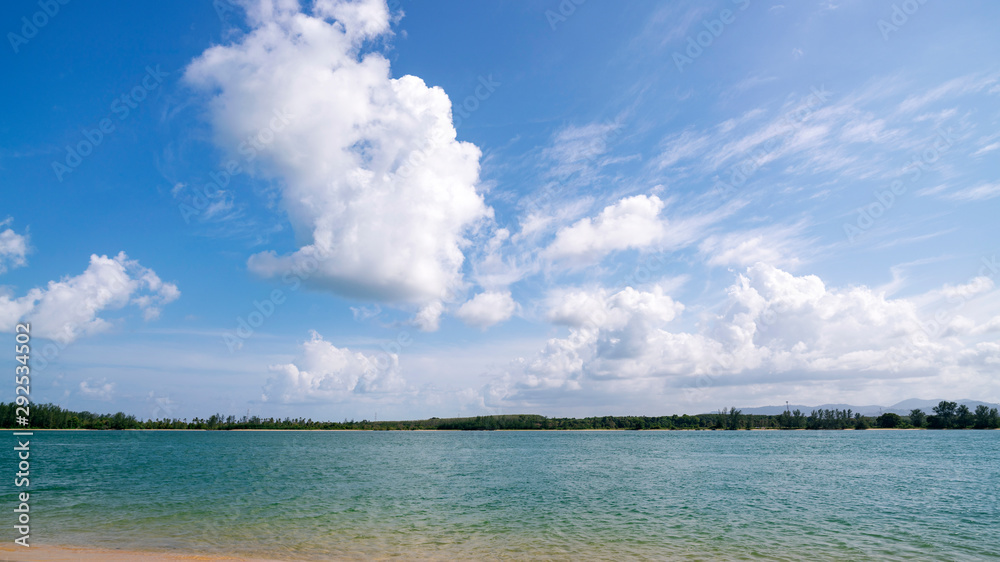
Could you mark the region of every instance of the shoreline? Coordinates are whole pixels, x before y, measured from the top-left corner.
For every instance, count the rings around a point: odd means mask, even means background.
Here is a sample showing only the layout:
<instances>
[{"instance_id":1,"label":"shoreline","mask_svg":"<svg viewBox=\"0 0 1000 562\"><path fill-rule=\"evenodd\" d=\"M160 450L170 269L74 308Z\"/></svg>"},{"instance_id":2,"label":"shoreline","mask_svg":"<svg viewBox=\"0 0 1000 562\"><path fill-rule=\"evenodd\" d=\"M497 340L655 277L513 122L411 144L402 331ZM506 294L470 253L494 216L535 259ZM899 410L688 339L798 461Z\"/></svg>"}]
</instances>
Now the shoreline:
<instances>
[{"instance_id":1,"label":"shoreline","mask_svg":"<svg viewBox=\"0 0 1000 562\"><path fill-rule=\"evenodd\" d=\"M26 429L4 428L5 431L20 432L47 432L54 431L77 432L212 432L224 433L229 432L387 432L412 433L464 432L471 433L494 432L622 432L630 431L639 432L729 432L733 433L754 432L773 432L806 431L822 432L835 431L934 431L947 432L970 431L1000 431L1000 428L966 429L933 429L924 427L918 428L881 428L871 427L864 430L853 428L812 430L805 428L758 428L731 430L704 428L678 428L674 429L658 428L645 429L613 428L563 429L501 429L479 430L457 429L361 429L252 429L248 428L238 429L163 429L159 428L111 429L65 428L48 428Z\"/></svg>"},{"instance_id":2,"label":"shoreline","mask_svg":"<svg viewBox=\"0 0 1000 562\"><path fill-rule=\"evenodd\" d=\"M289 562L277 559L236 556L198 554L198 552L174 552L116 549L69 545L33 545L27 548L10 544L0 547L0 561L5 562L129 562L133 560L143 562L189 562L193 561L208 562Z\"/></svg>"}]
</instances>

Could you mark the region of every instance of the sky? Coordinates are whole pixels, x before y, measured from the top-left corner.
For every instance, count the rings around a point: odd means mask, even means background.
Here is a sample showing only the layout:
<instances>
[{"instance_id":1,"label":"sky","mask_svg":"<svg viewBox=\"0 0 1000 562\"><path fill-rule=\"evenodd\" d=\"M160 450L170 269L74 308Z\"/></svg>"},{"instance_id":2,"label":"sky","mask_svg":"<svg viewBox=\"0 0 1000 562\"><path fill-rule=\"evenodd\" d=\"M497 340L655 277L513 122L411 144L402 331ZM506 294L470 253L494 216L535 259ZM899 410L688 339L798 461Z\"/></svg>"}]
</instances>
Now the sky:
<instances>
[{"instance_id":1,"label":"sky","mask_svg":"<svg viewBox=\"0 0 1000 562\"><path fill-rule=\"evenodd\" d=\"M1 5L3 88L0 99L0 330L12 340L18 322L31 323L32 401L97 412L123 411L141 418L190 418L214 413L321 419L403 419L513 413L565 416L696 413L784 403L892 404L911 397L1000 401L1000 241L1000 61L999 6L994 2L733 0L692 2L318 0L301 4L291 0L101 3L17 0Z\"/></svg>"}]
</instances>

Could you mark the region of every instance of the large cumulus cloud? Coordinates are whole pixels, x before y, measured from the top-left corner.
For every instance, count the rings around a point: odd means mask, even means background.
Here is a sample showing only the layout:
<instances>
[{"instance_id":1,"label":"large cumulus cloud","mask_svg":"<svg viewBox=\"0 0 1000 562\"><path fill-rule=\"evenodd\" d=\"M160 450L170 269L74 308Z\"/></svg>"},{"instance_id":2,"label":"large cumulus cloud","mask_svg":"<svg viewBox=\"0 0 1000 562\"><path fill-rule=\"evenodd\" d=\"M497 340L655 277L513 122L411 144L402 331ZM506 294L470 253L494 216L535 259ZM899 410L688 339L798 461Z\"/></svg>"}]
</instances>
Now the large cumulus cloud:
<instances>
[{"instance_id":1,"label":"large cumulus cloud","mask_svg":"<svg viewBox=\"0 0 1000 562\"><path fill-rule=\"evenodd\" d=\"M952 313L957 302L969 311L969 300L980 297L993 285L988 279L973 278L967 285L951 286L913 298L893 298L865 286L830 288L816 275L797 276L762 262L747 268L728 289L723 311L698 324L698 330L685 330L677 321L685 308L657 286L643 290L627 287L619 291L604 289L561 289L550 294L549 320L568 327L568 336L550 339L535 357L514 361L509 370L486 386L484 398L491 404L533 403L545 396L566 396L566 391L634 391L638 388L692 388L711 380L711 385L747 385L785 380L801 381L860 377L865 380L934 377L936 381L981 379L997 364L1000 351L994 336L1000 325L1000 317L973 318ZM946 312L944 321L934 320L934 310Z\"/></svg>"},{"instance_id":2,"label":"large cumulus cloud","mask_svg":"<svg viewBox=\"0 0 1000 562\"><path fill-rule=\"evenodd\" d=\"M277 179L298 247L293 253L262 252L250 257L248 268L264 277L279 276L305 268L316 271L307 281L315 287L351 297L418 305L431 312L464 288L462 268L468 230L493 213L478 192L480 150L470 143L457 141L449 98L441 88L429 86L416 76L392 77L388 59L368 47L390 33L391 14L382 0L366 0L357 2L319 1L311 6L311 13L303 13L296 2L255 2L246 7L252 29L234 43L209 48L188 66L185 76L190 85L209 96L209 115L219 147L236 147L268 126L277 111L288 118L260 144L255 164L258 171Z\"/></svg>"},{"instance_id":3,"label":"large cumulus cloud","mask_svg":"<svg viewBox=\"0 0 1000 562\"><path fill-rule=\"evenodd\" d=\"M269 368L271 375L266 382L262 396L263 400L285 403L299 403L313 401L340 402L362 395L387 395L405 391L405 381L399 376L398 358L397 354L368 354L334 346L313 330L310 339L302 344L301 352L292 363L271 365Z\"/></svg>"}]
</instances>

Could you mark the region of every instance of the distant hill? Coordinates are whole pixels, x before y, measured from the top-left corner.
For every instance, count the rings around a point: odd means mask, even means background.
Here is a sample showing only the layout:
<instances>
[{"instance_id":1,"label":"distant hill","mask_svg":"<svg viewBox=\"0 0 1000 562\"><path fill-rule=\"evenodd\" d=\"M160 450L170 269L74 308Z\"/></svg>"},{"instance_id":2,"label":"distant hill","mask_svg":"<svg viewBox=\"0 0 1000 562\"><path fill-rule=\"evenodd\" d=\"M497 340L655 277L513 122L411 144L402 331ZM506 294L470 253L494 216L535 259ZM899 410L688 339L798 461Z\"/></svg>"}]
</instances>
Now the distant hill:
<instances>
[{"instance_id":1,"label":"distant hill","mask_svg":"<svg viewBox=\"0 0 1000 562\"><path fill-rule=\"evenodd\" d=\"M944 399L924 400L914 398L902 401L890 407L891 412L903 414L908 414L910 410L917 408L924 410L927 413L932 413L932 408ZM960 405L966 405L972 410L981 405L985 405L990 408L996 408L1000 409L1000 404L986 402L968 399L964 399L955 401Z\"/></svg>"},{"instance_id":2,"label":"distant hill","mask_svg":"<svg viewBox=\"0 0 1000 562\"><path fill-rule=\"evenodd\" d=\"M844 410L849 409L856 413L860 413L865 416L876 416L888 412L906 415L913 409L920 409L928 414L932 414L932 408L945 399L922 400L924 399L911 398L889 406L870 405L830 404L811 406L792 404L788 405L789 411L799 410L808 415L813 410L827 409L834 410ZM785 411L785 405L778 406L767 406L741 409L743 414L778 415ZM995 407L1000 409L1000 404L991 403L968 399L955 401L960 405L964 404L973 410L979 405L983 404L991 408Z\"/></svg>"}]
</instances>

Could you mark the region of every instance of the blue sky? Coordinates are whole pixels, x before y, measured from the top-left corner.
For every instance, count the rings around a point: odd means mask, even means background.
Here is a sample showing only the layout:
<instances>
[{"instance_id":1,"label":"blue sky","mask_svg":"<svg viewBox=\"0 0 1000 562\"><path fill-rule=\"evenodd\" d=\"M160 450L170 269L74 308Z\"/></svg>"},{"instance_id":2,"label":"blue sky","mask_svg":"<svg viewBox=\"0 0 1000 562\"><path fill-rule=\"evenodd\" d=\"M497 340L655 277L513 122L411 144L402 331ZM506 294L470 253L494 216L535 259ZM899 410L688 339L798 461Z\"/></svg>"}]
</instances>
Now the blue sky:
<instances>
[{"instance_id":1,"label":"blue sky","mask_svg":"<svg viewBox=\"0 0 1000 562\"><path fill-rule=\"evenodd\" d=\"M1000 41L991 25L1000 9L989 2L765 2L742 0L711 3L489 2L218 2L158 6L142 3L92 8L74 3L8 2L0 10L6 38L0 154L0 331L27 320L35 333L33 399L76 409L124 411L143 417L194 417L212 413L371 419L533 412L550 415L653 414L712 411L725 406L836 402L891 404L910 397L1000 400L1000 310L996 216L1000 199Z\"/></svg>"}]
</instances>

